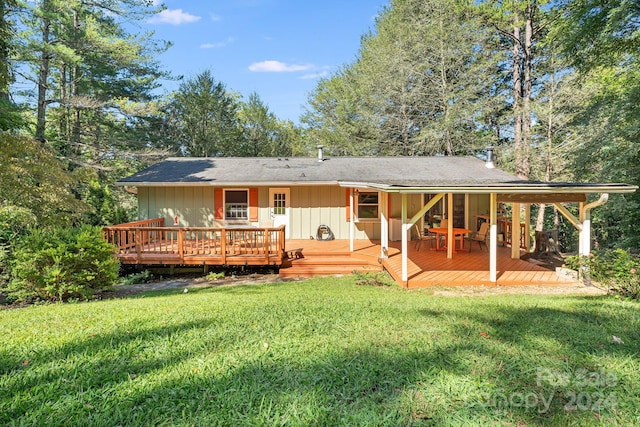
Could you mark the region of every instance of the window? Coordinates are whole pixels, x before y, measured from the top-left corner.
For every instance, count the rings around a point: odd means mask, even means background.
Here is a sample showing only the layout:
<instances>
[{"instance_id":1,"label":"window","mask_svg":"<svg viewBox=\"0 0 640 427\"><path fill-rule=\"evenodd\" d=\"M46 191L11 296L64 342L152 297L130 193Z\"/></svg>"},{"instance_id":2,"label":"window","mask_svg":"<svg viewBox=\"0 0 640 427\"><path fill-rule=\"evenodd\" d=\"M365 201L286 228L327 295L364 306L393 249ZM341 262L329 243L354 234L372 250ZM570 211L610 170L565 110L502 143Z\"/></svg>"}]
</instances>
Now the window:
<instances>
[{"instance_id":1,"label":"window","mask_svg":"<svg viewBox=\"0 0 640 427\"><path fill-rule=\"evenodd\" d=\"M377 192L366 192L360 191L357 195L357 210L356 215L359 220L374 220L379 218L379 196Z\"/></svg>"},{"instance_id":2,"label":"window","mask_svg":"<svg viewBox=\"0 0 640 427\"><path fill-rule=\"evenodd\" d=\"M248 220L248 190L225 190L225 220Z\"/></svg>"}]
</instances>

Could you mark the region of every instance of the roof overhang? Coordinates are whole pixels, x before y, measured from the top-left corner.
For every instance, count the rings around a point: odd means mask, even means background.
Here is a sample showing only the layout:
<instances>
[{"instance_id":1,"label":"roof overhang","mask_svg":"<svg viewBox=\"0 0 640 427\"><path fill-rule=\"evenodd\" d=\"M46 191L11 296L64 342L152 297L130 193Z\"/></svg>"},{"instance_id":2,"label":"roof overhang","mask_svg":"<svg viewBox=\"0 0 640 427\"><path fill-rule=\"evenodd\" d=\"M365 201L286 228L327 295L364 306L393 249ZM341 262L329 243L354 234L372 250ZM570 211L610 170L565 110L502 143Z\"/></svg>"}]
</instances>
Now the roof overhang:
<instances>
[{"instance_id":1,"label":"roof overhang","mask_svg":"<svg viewBox=\"0 0 640 427\"><path fill-rule=\"evenodd\" d=\"M323 186L332 185L334 186L340 184L336 181L331 181L321 182L317 181L311 182L295 182L290 181L282 182L231 182L209 181L181 182L147 182L143 181L139 182L129 182L119 181L115 184L120 186L139 187L226 187L280 187L303 186Z\"/></svg>"},{"instance_id":2,"label":"roof overhang","mask_svg":"<svg viewBox=\"0 0 640 427\"><path fill-rule=\"evenodd\" d=\"M360 182L339 182L340 187L365 188L391 193L403 193L407 194L420 193L499 194L503 199L516 198L512 195L528 195L532 198L544 198L548 195L557 194L565 194L569 198L573 197L578 198L577 194L598 193L634 193L639 187L626 184L594 184L572 183L516 183L512 184L506 183L467 186L463 185L451 185L405 186ZM521 197L522 201L527 197Z\"/></svg>"}]
</instances>

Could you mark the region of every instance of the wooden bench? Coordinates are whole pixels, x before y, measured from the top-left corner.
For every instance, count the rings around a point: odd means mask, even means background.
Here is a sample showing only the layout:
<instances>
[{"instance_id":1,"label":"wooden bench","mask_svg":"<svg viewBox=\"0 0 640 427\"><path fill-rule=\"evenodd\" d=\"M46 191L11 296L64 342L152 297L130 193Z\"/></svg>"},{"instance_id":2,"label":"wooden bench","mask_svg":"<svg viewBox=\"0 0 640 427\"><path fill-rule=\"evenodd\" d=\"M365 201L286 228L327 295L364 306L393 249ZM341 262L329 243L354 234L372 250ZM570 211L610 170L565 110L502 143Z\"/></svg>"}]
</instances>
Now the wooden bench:
<instances>
[{"instance_id":1,"label":"wooden bench","mask_svg":"<svg viewBox=\"0 0 640 427\"><path fill-rule=\"evenodd\" d=\"M304 258L302 251L303 251L303 248L298 248L296 249L284 250L285 255L288 260Z\"/></svg>"}]
</instances>

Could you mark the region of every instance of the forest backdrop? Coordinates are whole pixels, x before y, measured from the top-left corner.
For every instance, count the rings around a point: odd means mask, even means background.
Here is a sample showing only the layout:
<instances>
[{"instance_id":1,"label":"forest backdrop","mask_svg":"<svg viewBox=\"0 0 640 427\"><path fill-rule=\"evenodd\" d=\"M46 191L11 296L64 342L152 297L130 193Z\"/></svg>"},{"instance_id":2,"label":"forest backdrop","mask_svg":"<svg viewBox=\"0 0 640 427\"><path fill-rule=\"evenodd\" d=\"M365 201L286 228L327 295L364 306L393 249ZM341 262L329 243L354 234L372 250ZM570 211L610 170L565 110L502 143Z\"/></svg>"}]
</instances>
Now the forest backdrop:
<instances>
[{"instance_id":1,"label":"forest backdrop","mask_svg":"<svg viewBox=\"0 0 640 427\"><path fill-rule=\"evenodd\" d=\"M176 92L159 96L162 81L179 78L159 65L158 56L172 45L170 41L157 40L151 33L136 32L136 24L163 9L146 0L0 0L0 207L18 212L40 227L58 224L108 224L126 221L136 214L132 197L114 184L117 180L167 156L311 156L319 143L329 155L481 155L486 146L496 147L498 166L523 178L543 181L640 182L640 5L635 0L509 0L392 0L377 18L374 30L363 36L357 58L315 86L299 124L277 118L256 92L244 98L215 78L215 70L194 70L194 76L182 79ZM640 248L640 194L617 195L593 213L595 248ZM537 228L564 227L551 207L537 207Z\"/></svg>"}]
</instances>

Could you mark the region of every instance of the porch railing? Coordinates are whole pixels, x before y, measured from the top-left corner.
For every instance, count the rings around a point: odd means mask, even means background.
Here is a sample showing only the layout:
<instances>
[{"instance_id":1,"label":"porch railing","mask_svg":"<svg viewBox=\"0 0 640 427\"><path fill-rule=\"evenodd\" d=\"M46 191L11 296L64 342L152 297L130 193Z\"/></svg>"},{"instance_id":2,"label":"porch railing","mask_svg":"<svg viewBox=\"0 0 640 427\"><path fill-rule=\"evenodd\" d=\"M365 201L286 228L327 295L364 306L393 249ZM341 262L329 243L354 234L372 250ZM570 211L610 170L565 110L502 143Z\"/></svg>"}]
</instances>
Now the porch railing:
<instances>
[{"instance_id":1,"label":"porch railing","mask_svg":"<svg viewBox=\"0 0 640 427\"><path fill-rule=\"evenodd\" d=\"M165 257L165 261L175 263L190 263L189 258L198 258L199 263L211 257L213 264L242 263L242 259L251 259L250 264L262 264L267 265L280 262L285 249L285 226L263 228L248 226L210 227L164 227L164 220L160 218L117 225L103 228L103 234L106 241L118 247L117 257L128 259L143 264L147 258L152 257L160 261Z\"/></svg>"}]
</instances>

